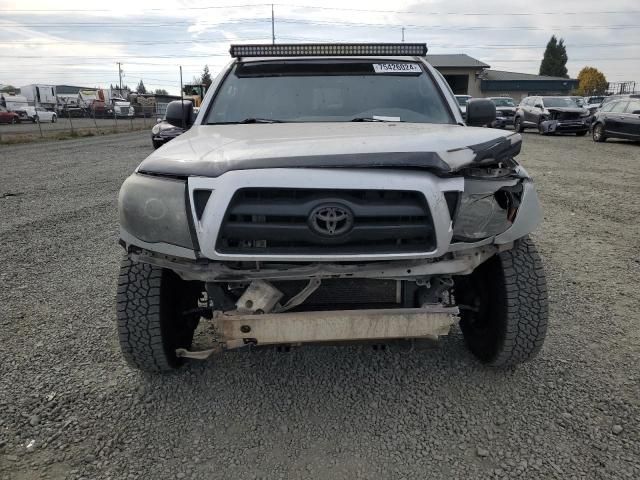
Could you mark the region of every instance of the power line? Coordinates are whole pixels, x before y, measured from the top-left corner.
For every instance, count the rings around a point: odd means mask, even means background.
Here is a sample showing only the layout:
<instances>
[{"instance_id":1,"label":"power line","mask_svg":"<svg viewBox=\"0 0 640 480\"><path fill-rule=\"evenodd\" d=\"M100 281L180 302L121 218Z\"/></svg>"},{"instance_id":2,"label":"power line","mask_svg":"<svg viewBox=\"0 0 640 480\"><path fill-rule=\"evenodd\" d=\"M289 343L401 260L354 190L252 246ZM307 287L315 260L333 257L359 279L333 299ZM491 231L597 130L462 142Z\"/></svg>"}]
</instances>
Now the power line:
<instances>
[{"instance_id":1,"label":"power line","mask_svg":"<svg viewBox=\"0 0 640 480\"><path fill-rule=\"evenodd\" d=\"M289 18L279 18L278 22L282 23L327 26L371 27L426 28L434 30L449 30L453 28L457 30L498 31L509 30L539 30L546 31L551 29L556 30L568 29L572 30L589 29L609 29L640 28L640 24L604 25L553 25L541 27L523 25L511 26L484 26L405 24L352 22L309 20ZM73 22L55 23L21 23L20 25L27 27L84 27L88 28L99 27L129 28L158 27L171 27L185 25L193 25L195 21L176 21L168 23L121 22L83 22L77 23ZM198 22L198 25L207 26L214 26L236 24L270 23L272 18L257 18L253 19L240 19L217 22Z\"/></svg>"},{"instance_id":2,"label":"power line","mask_svg":"<svg viewBox=\"0 0 640 480\"><path fill-rule=\"evenodd\" d=\"M197 58L220 57L228 57L229 53L212 53L210 54L182 55L183 54L163 55L148 55L144 54L136 55L117 55L116 59L133 58L154 58L158 59L165 58ZM67 55L48 55L44 57L41 55L3 55L3 58L37 58L41 59L52 58L69 58L92 59L102 59L106 57L102 56Z\"/></svg>"},{"instance_id":3,"label":"power line","mask_svg":"<svg viewBox=\"0 0 640 480\"><path fill-rule=\"evenodd\" d=\"M481 12L443 12L387 10L362 9L339 7L328 7L318 6L300 5L281 3L275 3L276 6L296 8L303 8L319 10L350 11L368 13L390 13L401 14L424 15L444 15L467 16L524 16L547 15L580 15L597 14L601 15L606 14L629 14L640 13L640 10L603 11L578 11L560 12L556 11L542 12L519 12L515 13L509 12L497 12L493 13Z\"/></svg>"},{"instance_id":4,"label":"power line","mask_svg":"<svg viewBox=\"0 0 640 480\"><path fill-rule=\"evenodd\" d=\"M302 8L315 10L336 11L347 11L369 13L391 13L400 14L423 15L488 16L525 16L548 15L593 15L622 14L626 15L640 13L640 10L616 10L594 11L554 11L532 12L450 12L399 10L383 10L317 6L283 3L256 3L254 4L220 5L214 5L195 7L188 6L155 8L144 8L141 13L159 11L196 11L216 9L249 8L276 6L290 8ZM114 9L0 9L0 12L13 13L107 13L113 13Z\"/></svg>"},{"instance_id":5,"label":"power line","mask_svg":"<svg viewBox=\"0 0 640 480\"><path fill-rule=\"evenodd\" d=\"M272 5L268 3L259 3L257 4L229 5L219 6L192 7L182 6L178 8L174 7L156 8L147 8L143 9L142 13L149 11L154 11L197 10L220 9L238 8L257 7ZM54 13L56 12L67 13L71 12L76 13L81 13L85 12L89 13L102 12L112 13L113 9L0 9L0 11L10 13L33 13L44 12L42 13L50 12Z\"/></svg>"},{"instance_id":6,"label":"power line","mask_svg":"<svg viewBox=\"0 0 640 480\"><path fill-rule=\"evenodd\" d=\"M183 44L196 44L201 45L207 42L220 42L222 39L203 39L194 40L138 41L117 42L113 41L102 41L90 42L91 44L110 45L160 45ZM546 44L493 44L453 44L449 43L443 44L427 42L429 47L464 48L489 48L493 49L532 48L545 48ZM86 45L87 41L66 41L62 42L56 41L39 42L13 40L9 41L0 41L0 44L23 45L28 45L35 46L40 45L49 46L53 44L58 45ZM622 47L633 46L640 46L640 43L612 43L578 44L569 43L564 45L570 48ZM291 40L308 41L320 43L335 43L335 41L329 42L325 40L317 39L306 37L284 36L277 36L283 40ZM241 42L266 41L266 36L261 38L237 40ZM227 38L222 40L226 42Z\"/></svg>"},{"instance_id":7,"label":"power line","mask_svg":"<svg viewBox=\"0 0 640 480\"><path fill-rule=\"evenodd\" d=\"M19 25L26 27L85 27L89 28L98 27L121 27L126 28L135 27L135 28L150 27L193 26L194 20L189 21L173 21L169 23L136 22L132 21L127 22L123 21L115 22L66 22L44 23L30 23L20 22ZM216 22L198 22L198 24L212 26L226 24L259 23L271 22L271 19L263 19L257 18L255 19L241 19ZM3 26L11 27L14 25L6 22Z\"/></svg>"},{"instance_id":8,"label":"power line","mask_svg":"<svg viewBox=\"0 0 640 480\"><path fill-rule=\"evenodd\" d=\"M225 42L229 40L225 38L221 39L212 39L200 38L202 39L195 40L179 39L171 41L162 41L144 40L140 41L136 40L126 41L91 41L90 44L111 45L153 45L176 44L202 44L206 42ZM49 46L54 44L57 45L86 45L87 41L78 40L60 41L45 41L41 42L16 40L4 41L0 40L0 44L34 45L44 45ZM261 41L266 39L266 37L262 37L258 38L238 40L244 42Z\"/></svg>"},{"instance_id":9,"label":"power line","mask_svg":"<svg viewBox=\"0 0 640 480\"><path fill-rule=\"evenodd\" d=\"M369 27L380 27L384 28L395 27L418 28L426 28L440 30L452 30L450 29L463 30L494 31L511 30L547 30L552 29L556 30L561 29L596 29L605 28L609 29L634 28L640 28L640 24L610 25L552 25L544 27L536 27L523 25L517 26L501 27L442 25L395 24L387 23L344 22L336 21L306 20L282 18L278 21L284 23L329 26Z\"/></svg>"},{"instance_id":10,"label":"power line","mask_svg":"<svg viewBox=\"0 0 640 480\"><path fill-rule=\"evenodd\" d=\"M16 66L47 66L45 67L54 66L77 66L77 62L69 63L49 63L45 64L41 63L26 63L28 64L19 63L13 64ZM169 63L139 62L131 61L127 61L127 64L132 65L139 65L160 66L173 67L177 68L179 64ZM105 59L101 62L93 63L83 61L83 65L91 65L100 66L113 63L112 59ZM204 64L194 64L196 63L189 64L181 63L182 66L198 67L202 68ZM15 72L15 67L10 71Z\"/></svg>"}]
</instances>

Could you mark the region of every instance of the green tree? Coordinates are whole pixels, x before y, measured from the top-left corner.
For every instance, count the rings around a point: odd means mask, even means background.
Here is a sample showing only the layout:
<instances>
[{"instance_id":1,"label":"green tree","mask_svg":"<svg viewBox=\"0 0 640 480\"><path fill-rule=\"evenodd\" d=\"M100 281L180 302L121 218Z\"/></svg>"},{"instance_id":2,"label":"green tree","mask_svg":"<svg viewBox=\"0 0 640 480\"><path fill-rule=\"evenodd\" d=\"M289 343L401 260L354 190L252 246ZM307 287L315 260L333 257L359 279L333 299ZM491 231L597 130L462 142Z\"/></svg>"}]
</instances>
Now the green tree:
<instances>
[{"instance_id":1,"label":"green tree","mask_svg":"<svg viewBox=\"0 0 640 480\"><path fill-rule=\"evenodd\" d=\"M14 92L18 90L17 88L12 85L8 84L9 85L4 85L1 89L0 87L0 92L6 93L7 92Z\"/></svg>"},{"instance_id":2,"label":"green tree","mask_svg":"<svg viewBox=\"0 0 640 480\"><path fill-rule=\"evenodd\" d=\"M154 94L157 95L168 95L168 91L164 89L160 88L156 89L155 88Z\"/></svg>"},{"instance_id":3,"label":"green tree","mask_svg":"<svg viewBox=\"0 0 640 480\"><path fill-rule=\"evenodd\" d=\"M546 47L542 61L541 61L539 73L540 75L561 77L568 78L567 70L566 66L568 59L564 42L562 38L558 40L553 34Z\"/></svg>"},{"instance_id":4,"label":"green tree","mask_svg":"<svg viewBox=\"0 0 640 480\"><path fill-rule=\"evenodd\" d=\"M206 85L207 90L209 88L212 82L212 80L208 65L205 65L203 71L200 81L203 84Z\"/></svg>"},{"instance_id":5,"label":"green tree","mask_svg":"<svg viewBox=\"0 0 640 480\"><path fill-rule=\"evenodd\" d=\"M579 73L577 78L579 82L577 94L582 96L595 95L600 95L604 94L608 86L608 83L603 73L596 68L587 66L585 66Z\"/></svg>"},{"instance_id":6,"label":"green tree","mask_svg":"<svg viewBox=\"0 0 640 480\"><path fill-rule=\"evenodd\" d=\"M142 94L146 94L147 92L147 91L142 79L140 79L140 81L136 89L137 93Z\"/></svg>"}]
</instances>

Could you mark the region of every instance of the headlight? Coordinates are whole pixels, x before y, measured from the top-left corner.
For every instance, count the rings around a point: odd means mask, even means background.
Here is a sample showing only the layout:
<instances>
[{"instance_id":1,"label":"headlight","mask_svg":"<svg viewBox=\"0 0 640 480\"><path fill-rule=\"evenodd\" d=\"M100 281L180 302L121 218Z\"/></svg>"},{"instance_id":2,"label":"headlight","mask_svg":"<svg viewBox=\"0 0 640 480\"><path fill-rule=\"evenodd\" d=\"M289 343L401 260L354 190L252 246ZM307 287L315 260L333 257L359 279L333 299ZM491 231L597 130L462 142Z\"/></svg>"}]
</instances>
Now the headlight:
<instances>
[{"instance_id":1,"label":"headlight","mask_svg":"<svg viewBox=\"0 0 640 480\"><path fill-rule=\"evenodd\" d=\"M522 188L521 184L499 188L493 181L473 181L466 179L465 184L465 193L462 194L454 222L453 235L461 240L475 241L497 235L507 230L511 225L520 202ZM478 182L484 182L488 188L483 189L483 184ZM497 190L490 191L497 186Z\"/></svg>"},{"instance_id":2,"label":"headlight","mask_svg":"<svg viewBox=\"0 0 640 480\"><path fill-rule=\"evenodd\" d=\"M140 240L151 243L162 242L193 249L193 244L187 215L186 194L186 181L133 174L125 180L120 190L118 203L119 207L119 217L121 227Z\"/></svg>"},{"instance_id":3,"label":"headlight","mask_svg":"<svg viewBox=\"0 0 640 480\"><path fill-rule=\"evenodd\" d=\"M159 124L157 124L153 126L151 132L155 135L159 134L160 130L160 128Z\"/></svg>"}]
</instances>

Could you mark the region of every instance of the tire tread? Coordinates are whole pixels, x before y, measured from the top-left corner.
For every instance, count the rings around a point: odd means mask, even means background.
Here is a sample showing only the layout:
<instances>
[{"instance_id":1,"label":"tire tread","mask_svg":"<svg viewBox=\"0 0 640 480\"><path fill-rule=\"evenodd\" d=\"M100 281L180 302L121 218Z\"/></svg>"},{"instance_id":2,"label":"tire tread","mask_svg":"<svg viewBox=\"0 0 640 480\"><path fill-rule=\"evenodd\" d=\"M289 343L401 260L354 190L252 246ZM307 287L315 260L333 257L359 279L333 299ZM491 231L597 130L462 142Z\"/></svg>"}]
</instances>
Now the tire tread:
<instances>
[{"instance_id":1,"label":"tire tread","mask_svg":"<svg viewBox=\"0 0 640 480\"><path fill-rule=\"evenodd\" d=\"M134 262L125 257L122 261L118 281L116 304L118 335L122 354L129 365L140 370L156 373L173 371L177 367L175 359L166 351L161 324L161 301L163 278L163 273L162 269L146 264Z\"/></svg>"},{"instance_id":2,"label":"tire tread","mask_svg":"<svg viewBox=\"0 0 640 480\"><path fill-rule=\"evenodd\" d=\"M546 280L541 259L533 242L529 237L517 241L513 249L500 253L498 257L503 270L504 294L502 299L505 316L505 331L501 347L490 364L496 366L512 366L528 360L536 356L542 347L545 339L548 325L548 302Z\"/></svg>"}]
</instances>

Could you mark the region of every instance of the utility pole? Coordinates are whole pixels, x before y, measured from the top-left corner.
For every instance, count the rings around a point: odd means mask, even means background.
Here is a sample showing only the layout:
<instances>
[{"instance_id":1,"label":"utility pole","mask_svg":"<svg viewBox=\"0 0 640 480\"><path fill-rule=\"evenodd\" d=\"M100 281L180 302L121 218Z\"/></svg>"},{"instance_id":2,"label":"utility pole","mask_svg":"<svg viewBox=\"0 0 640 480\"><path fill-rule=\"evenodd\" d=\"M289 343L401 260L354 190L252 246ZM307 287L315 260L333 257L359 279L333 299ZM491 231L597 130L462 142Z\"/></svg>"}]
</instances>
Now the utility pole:
<instances>
[{"instance_id":1,"label":"utility pole","mask_svg":"<svg viewBox=\"0 0 640 480\"><path fill-rule=\"evenodd\" d=\"M274 7L272 3L271 6L271 17L272 37L272 44L275 44L275 31L274 12Z\"/></svg>"},{"instance_id":2,"label":"utility pole","mask_svg":"<svg viewBox=\"0 0 640 480\"><path fill-rule=\"evenodd\" d=\"M402 41L404 44L405 40L405 27L402 27Z\"/></svg>"},{"instance_id":3,"label":"utility pole","mask_svg":"<svg viewBox=\"0 0 640 480\"><path fill-rule=\"evenodd\" d=\"M119 75L119 92L121 96L122 94L122 75L121 62L117 62Z\"/></svg>"},{"instance_id":4,"label":"utility pole","mask_svg":"<svg viewBox=\"0 0 640 480\"><path fill-rule=\"evenodd\" d=\"M186 124L184 110L184 96L183 83L182 70L182 66L179 67L180 75L180 93L181 97L182 117L182 126L185 131L186 129Z\"/></svg>"}]
</instances>

